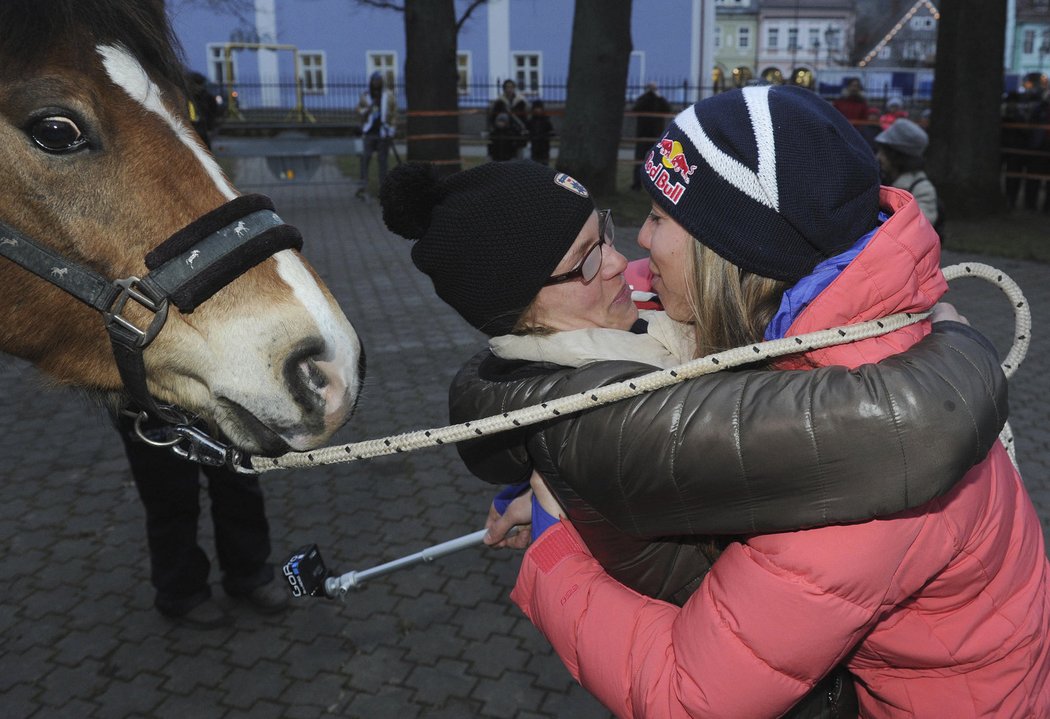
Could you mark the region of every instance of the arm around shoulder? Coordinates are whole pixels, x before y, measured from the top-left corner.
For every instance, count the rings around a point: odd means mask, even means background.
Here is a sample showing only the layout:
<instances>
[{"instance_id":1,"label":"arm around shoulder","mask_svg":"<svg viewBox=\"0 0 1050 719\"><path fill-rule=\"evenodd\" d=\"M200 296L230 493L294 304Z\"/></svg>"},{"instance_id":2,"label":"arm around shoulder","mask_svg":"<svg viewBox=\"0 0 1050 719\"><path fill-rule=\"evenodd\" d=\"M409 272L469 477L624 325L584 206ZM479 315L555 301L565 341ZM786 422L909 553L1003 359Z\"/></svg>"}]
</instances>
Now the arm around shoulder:
<instances>
[{"instance_id":1,"label":"arm around shoulder","mask_svg":"<svg viewBox=\"0 0 1050 719\"><path fill-rule=\"evenodd\" d=\"M937 324L933 333L906 352L852 371L839 367L787 372L754 371L720 372L532 428L528 448L544 467L554 467L579 495L623 531L639 535L771 532L868 519L917 506L947 491L987 454L1008 416L1006 383L993 347L969 327L951 322ZM452 391L453 403L462 409L482 406L496 414L644 373L644 367L630 363L596 363L583 368L505 383L481 380L469 364L456 378ZM501 447L496 453L512 451L523 457L521 447Z\"/></svg>"}]
</instances>

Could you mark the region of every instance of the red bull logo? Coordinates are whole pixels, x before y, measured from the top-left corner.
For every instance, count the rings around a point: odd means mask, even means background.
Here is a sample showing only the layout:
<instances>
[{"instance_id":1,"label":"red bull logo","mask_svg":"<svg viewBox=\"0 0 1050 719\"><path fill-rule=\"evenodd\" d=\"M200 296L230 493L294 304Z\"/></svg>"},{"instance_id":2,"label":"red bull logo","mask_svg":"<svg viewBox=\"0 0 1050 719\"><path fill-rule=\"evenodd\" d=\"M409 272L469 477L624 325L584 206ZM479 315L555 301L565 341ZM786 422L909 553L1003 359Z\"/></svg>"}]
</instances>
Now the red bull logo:
<instances>
[{"instance_id":1,"label":"red bull logo","mask_svg":"<svg viewBox=\"0 0 1050 719\"><path fill-rule=\"evenodd\" d=\"M691 176L698 166L688 164L683 147L679 141L665 138L660 141L661 161L664 167L680 174L686 184L688 184Z\"/></svg>"},{"instance_id":2,"label":"red bull logo","mask_svg":"<svg viewBox=\"0 0 1050 719\"><path fill-rule=\"evenodd\" d=\"M685 184L673 181L672 176L667 167L663 167L663 163L654 163L654 151L650 151L643 166L644 171L655 186L670 202L677 205L685 190Z\"/></svg>"}]
</instances>

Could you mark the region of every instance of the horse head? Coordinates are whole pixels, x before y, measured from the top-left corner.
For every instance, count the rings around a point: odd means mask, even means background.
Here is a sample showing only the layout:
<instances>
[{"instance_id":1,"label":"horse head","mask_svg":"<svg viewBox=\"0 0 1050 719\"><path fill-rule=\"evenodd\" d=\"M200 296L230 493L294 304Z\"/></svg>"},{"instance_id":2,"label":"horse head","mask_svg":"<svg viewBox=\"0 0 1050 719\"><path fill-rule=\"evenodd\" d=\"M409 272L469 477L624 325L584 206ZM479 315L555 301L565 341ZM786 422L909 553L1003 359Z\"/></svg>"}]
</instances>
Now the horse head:
<instances>
[{"instance_id":1,"label":"horse head","mask_svg":"<svg viewBox=\"0 0 1050 719\"><path fill-rule=\"evenodd\" d=\"M145 255L185 226L229 202L238 194L189 126L183 83L184 73L160 2L109 0L4 0L0 9L0 220L55 252L109 279L146 276ZM357 334L322 281L297 250L284 249L260 261L190 312L173 311L143 356L149 392L160 401L177 405L205 420L243 450L271 454L314 448L324 442L349 418L359 393L364 360ZM125 391L99 314L39 277L0 257L4 309L0 316L0 350L27 359L60 384L82 388L112 403L120 402ZM146 309L129 305L128 319L149 323Z\"/></svg>"}]
</instances>

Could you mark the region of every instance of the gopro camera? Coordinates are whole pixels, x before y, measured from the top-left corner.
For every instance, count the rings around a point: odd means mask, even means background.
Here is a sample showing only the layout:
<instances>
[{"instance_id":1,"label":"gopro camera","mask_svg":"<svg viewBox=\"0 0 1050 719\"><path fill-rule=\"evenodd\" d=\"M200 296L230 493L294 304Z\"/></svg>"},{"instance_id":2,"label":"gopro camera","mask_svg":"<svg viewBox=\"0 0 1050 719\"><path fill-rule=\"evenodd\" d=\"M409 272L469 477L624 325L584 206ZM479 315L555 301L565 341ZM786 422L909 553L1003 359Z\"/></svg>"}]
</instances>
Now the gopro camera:
<instances>
[{"instance_id":1,"label":"gopro camera","mask_svg":"<svg viewBox=\"0 0 1050 719\"><path fill-rule=\"evenodd\" d=\"M293 554L285 564L283 568L284 575L289 583L292 595L297 598L307 596L328 596L325 590L325 581L331 574L325 565L317 545L312 544L302 547Z\"/></svg>"}]
</instances>

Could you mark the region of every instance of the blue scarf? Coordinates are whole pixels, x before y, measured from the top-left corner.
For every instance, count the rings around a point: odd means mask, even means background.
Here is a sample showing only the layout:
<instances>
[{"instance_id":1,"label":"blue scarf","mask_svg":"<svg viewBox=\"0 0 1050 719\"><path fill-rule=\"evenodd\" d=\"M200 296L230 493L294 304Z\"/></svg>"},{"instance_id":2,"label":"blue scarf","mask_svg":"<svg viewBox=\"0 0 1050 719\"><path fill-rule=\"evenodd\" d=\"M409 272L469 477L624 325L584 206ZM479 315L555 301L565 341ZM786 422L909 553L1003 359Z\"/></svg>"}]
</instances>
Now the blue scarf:
<instances>
[{"instance_id":1,"label":"blue scarf","mask_svg":"<svg viewBox=\"0 0 1050 719\"><path fill-rule=\"evenodd\" d=\"M794 321L815 298L828 287L867 245L879 228L889 217L881 211L878 216L877 226L862 237L847 250L823 261L816 266L812 272L786 291L783 296L780 307L767 327L763 337L766 341L783 338Z\"/></svg>"}]
</instances>

